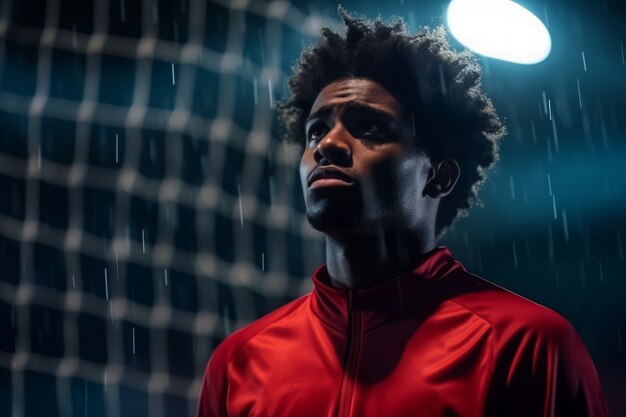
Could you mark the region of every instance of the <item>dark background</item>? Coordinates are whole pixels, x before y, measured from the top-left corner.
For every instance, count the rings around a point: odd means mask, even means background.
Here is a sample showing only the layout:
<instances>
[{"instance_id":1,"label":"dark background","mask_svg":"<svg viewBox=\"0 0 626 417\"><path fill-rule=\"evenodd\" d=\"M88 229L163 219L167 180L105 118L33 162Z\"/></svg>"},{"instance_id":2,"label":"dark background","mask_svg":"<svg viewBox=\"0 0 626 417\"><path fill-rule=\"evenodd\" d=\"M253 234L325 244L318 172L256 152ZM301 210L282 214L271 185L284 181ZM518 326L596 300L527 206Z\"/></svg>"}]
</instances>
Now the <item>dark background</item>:
<instances>
[{"instance_id":1,"label":"dark background","mask_svg":"<svg viewBox=\"0 0 626 417\"><path fill-rule=\"evenodd\" d=\"M304 47L316 39L321 24L338 25L336 1L284 2L117 1L4 1L0 2L0 325L0 415L95 416L194 415L201 375L211 351L227 334L309 290L311 271L323 261L323 240L306 225L296 169L298 155L280 145L273 103L286 95L285 83L291 65ZM592 354L614 416L626 415L626 272L626 120L625 16L618 1L549 1L520 1L548 26L553 40L552 54L543 62L529 67L481 57L484 87L508 127L499 162L480 193L485 206L474 208L443 241L470 271L561 313L575 326ZM403 16L411 29L444 24L445 1L399 1L387 2L343 1L344 9L371 17ZM198 45L202 53L194 54L188 45Z\"/></svg>"}]
</instances>

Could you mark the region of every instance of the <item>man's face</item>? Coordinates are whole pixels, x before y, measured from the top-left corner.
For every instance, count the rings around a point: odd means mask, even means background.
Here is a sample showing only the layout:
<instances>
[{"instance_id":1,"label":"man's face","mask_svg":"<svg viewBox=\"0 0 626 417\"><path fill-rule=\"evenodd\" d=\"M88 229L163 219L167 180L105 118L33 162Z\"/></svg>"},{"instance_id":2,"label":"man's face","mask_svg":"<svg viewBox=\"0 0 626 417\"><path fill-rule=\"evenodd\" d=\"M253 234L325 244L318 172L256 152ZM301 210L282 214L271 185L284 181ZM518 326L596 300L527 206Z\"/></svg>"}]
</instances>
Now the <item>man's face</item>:
<instances>
[{"instance_id":1,"label":"man's face","mask_svg":"<svg viewBox=\"0 0 626 417\"><path fill-rule=\"evenodd\" d=\"M306 143L300 164L300 175L306 206L307 218L313 227L327 234L338 236L353 234L375 235L383 230L421 231L435 220L431 202L424 192L431 165L430 160L415 145L411 116L404 114L399 102L379 83L366 79L343 79L329 84L320 92L311 108L305 127Z\"/></svg>"}]
</instances>

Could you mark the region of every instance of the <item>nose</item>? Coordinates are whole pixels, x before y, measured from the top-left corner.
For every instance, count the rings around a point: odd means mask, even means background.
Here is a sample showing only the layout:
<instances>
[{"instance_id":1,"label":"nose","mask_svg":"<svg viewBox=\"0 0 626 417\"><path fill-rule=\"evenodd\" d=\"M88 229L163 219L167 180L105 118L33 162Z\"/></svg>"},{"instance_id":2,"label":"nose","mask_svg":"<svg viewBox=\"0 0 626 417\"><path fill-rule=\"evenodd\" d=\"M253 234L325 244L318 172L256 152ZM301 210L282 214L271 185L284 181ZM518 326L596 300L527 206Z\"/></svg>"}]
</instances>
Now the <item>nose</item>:
<instances>
[{"instance_id":1,"label":"nose","mask_svg":"<svg viewBox=\"0 0 626 417\"><path fill-rule=\"evenodd\" d=\"M314 153L314 160L320 165L331 165L350 166L352 155L350 142L350 133L340 124L338 124L319 141Z\"/></svg>"}]
</instances>

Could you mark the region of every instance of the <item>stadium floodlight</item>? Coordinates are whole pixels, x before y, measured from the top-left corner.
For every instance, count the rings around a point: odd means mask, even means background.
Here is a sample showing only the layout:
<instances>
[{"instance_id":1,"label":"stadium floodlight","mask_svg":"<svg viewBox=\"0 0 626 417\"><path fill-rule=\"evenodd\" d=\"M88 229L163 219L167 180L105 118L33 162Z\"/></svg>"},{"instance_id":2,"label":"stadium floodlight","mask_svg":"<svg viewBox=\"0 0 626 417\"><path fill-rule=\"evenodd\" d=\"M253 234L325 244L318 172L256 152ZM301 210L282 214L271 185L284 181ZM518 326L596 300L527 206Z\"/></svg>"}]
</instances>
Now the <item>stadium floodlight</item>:
<instances>
[{"instance_id":1,"label":"stadium floodlight","mask_svg":"<svg viewBox=\"0 0 626 417\"><path fill-rule=\"evenodd\" d=\"M452 0L447 9L447 23L452 34L462 44L477 53L485 56L521 64L533 64L541 62L549 55L551 48L551 39L548 30L538 18L522 6L510 0Z\"/></svg>"}]
</instances>

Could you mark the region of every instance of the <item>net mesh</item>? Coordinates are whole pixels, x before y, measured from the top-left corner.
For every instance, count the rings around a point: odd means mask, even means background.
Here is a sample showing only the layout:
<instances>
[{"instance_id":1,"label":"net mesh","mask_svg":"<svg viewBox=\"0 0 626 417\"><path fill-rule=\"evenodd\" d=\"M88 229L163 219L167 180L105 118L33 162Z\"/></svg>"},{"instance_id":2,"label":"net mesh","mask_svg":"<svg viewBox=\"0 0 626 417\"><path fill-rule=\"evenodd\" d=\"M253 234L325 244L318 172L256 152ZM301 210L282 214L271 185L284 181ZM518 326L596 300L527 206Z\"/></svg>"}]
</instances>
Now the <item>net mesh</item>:
<instances>
[{"instance_id":1,"label":"net mesh","mask_svg":"<svg viewBox=\"0 0 626 417\"><path fill-rule=\"evenodd\" d=\"M0 316L3 323L0 351L1 415L38 415L44 409L47 416L194 415L204 366L213 348L231 331L307 291L311 282L305 276L323 259L320 237L312 233L305 221L295 167L298 156L278 142L273 102L285 92L285 72L293 58L281 51L297 51L328 22L283 1L111 1L86 2L34 1L2 3L0 13L0 188L4 196L0 202Z\"/></svg>"}]
</instances>

